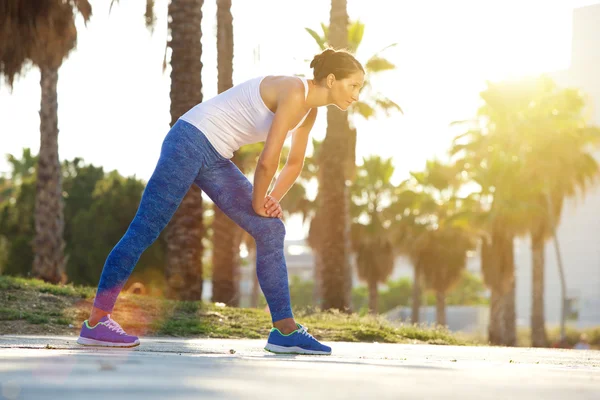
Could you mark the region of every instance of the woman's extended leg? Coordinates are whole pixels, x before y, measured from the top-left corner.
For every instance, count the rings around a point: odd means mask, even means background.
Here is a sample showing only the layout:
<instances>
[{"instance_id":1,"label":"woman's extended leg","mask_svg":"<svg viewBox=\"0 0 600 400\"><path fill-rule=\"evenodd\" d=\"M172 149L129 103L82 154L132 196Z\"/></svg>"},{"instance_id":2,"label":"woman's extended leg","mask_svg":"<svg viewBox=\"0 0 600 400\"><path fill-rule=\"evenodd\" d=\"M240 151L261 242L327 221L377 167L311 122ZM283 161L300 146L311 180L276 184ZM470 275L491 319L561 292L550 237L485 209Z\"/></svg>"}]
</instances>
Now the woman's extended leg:
<instances>
[{"instance_id":1,"label":"woman's extended leg","mask_svg":"<svg viewBox=\"0 0 600 400\"><path fill-rule=\"evenodd\" d=\"M270 309L272 320L275 326L282 325L282 329L290 332L297 329L291 309L287 269L284 254L285 227L282 221L277 218L262 217L255 213L252 207L252 185L239 169L229 160L217 162L209 166L202 168L195 182L213 201L225 214L255 238L257 253L257 273L260 285Z\"/></svg>"},{"instance_id":2,"label":"woman's extended leg","mask_svg":"<svg viewBox=\"0 0 600 400\"><path fill-rule=\"evenodd\" d=\"M127 231L109 254L104 265L94 303L94 309L89 321L93 324L102 316L100 310L106 313L112 312L115 302L141 255L158 237L170 220L192 184L200 169L202 161L194 146L190 144L185 131L176 125L171 130L163 143L159 160L155 169L145 189L137 212Z\"/></svg>"}]
</instances>

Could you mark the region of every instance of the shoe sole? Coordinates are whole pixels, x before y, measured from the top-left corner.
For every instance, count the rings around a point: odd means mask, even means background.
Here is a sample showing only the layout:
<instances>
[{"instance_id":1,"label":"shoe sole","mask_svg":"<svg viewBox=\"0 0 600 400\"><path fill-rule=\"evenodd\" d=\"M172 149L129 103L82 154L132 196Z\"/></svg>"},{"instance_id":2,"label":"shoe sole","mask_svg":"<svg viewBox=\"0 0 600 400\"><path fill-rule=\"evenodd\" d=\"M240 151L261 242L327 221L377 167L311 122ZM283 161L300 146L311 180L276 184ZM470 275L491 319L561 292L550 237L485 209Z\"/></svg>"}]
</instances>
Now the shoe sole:
<instances>
[{"instance_id":1,"label":"shoe sole","mask_svg":"<svg viewBox=\"0 0 600 400\"><path fill-rule=\"evenodd\" d=\"M294 346L288 347L284 346L280 346L267 343L264 349L267 351L278 354L292 354L315 355L331 355L331 351L327 352L323 351L311 350L304 349L300 347Z\"/></svg>"},{"instance_id":2,"label":"shoe sole","mask_svg":"<svg viewBox=\"0 0 600 400\"><path fill-rule=\"evenodd\" d=\"M139 346L140 344L139 339L132 343L128 343L108 342L91 339L89 338L80 337L76 340L78 344L86 346L107 347L127 348Z\"/></svg>"}]
</instances>

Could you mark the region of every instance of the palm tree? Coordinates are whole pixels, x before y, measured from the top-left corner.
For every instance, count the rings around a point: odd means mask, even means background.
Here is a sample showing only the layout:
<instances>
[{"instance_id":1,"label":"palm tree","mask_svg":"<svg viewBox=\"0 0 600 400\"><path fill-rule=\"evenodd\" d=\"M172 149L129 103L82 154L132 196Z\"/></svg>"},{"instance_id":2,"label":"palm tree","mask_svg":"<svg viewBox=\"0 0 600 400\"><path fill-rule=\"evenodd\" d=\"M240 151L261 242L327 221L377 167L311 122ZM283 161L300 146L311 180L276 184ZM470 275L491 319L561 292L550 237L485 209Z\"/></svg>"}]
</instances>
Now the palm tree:
<instances>
[{"instance_id":1,"label":"palm tree","mask_svg":"<svg viewBox=\"0 0 600 400\"><path fill-rule=\"evenodd\" d=\"M327 114L327 131L322 146L323 155L320 166L322 179L319 183L320 201L319 207L323 220L323 226L327 226L328 234L321 237L322 241L319 247L321 260L323 264L322 287L324 309L336 309L344 311L350 310L350 295L351 281L350 258L349 192L347 183L348 177L345 167L350 156L348 142L351 133L347 114L333 107L328 107ZM328 41L331 46L339 49L347 47L348 33L348 17L346 0L331 0L330 27Z\"/></svg>"},{"instance_id":2,"label":"palm tree","mask_svg":"<svg viewBox=\"0 0 600 400\"><path fill-rule=\"evenodd\" d=\"M320 218L318 218L319 209L316 205L320 203L319 191L313 201L309 200L307 194L309 185L315 180L320 180L318 167L322 141L312 138L313 151L311 155L305 158L304 167L300 176L294 185L282 200L281 204L284 211L287 215L297 214L301 215L303 224L309 222L309 230L307 240L307 244L311 247L314 258L313 280L314 300L315 304L321 304L322 281L321 274L323 269L320 254L320 250L321 239L319 235L322 230L319 225Z\"/></svg>"},{"instance_id":3,"label":"palm tree","mask_svg":"<svg viewBox=\"0 0 600 400\"><path fill-rule=\"evenodd\" d=\"M213 248L212 261L213 272L212 276L213 288L212 302L222 302L230 306L239 306L239 287L240 245L242 240L243 230L217 207L214 206L214 219L212 225L213 232L212 241ZM217 58L218 80L218 93L224 92L233 86L233 30L231 8L231 0L217 0ZM244 164L244 156L241 151L237 151L232 160L242 171L246 168Z\"/></svg>"},{"instance_id":4,"label":"palm tree","mask_svg":"<svg viewBox=\"0 0 600 400\"><path fill-rule=\"evenodd\" d=\"M206 234L203 219L203 207L201 191L196 185L192 185L165 229L166 250L165 265L166 288L165 295L169 298L183 300L201 300L203 281L203 266L202 262L203 250L202 239ZM201 61L202 49L201 39L202 33L201 28L203 0L170 0L168 7L168 28L170 39L166 45L172 49L170 62L171 70L170 112L171 116L170 126L173 126L180 116L202 101ZM144 17L147 28L152 32L156 21L154 10L154 0L146 0L146 8ZM163 71L167 69L166 48L163 63ZM112 0L110 8L114 3L120 0Z\"/></svg>"},{"instance_id":5,"label":"palm tree","mask_svg":"<svg viewBox=\"0 0 600 400\"><path fill-rule=\"evenodd\" d=\"M411 173L411 178L404 184L415 192L411 212L414 216L409 245L407 251L413 263L415 280L413 294L413 323L418 322L418 317L421 294L421 284L436 291L436 306L437 324L446 325L445 302L445 295L459 280L466 263L466 253L474 247L471 233L455 218L463 212L461 208L463 200L456 196L461 183L458 179L456 166L443 164L438 161L427 161L424 171Z\"/></svg>"},{"instance_id":6,"label":"palm tree","mask_svg":"<svg viewBox=\"0 0 600 400\"><path fill-rule=\"evenodd\" d=\"M487 126L489 133L479 126L472 129L456 138L450 154L462 156L457 163L467 176L481 188L476 197L481 203L480 227L489 233L481 239L481 267L485 284L491 289L489 339L492 344L502 344L513 345L516 338L514 322L514 302L510 298L515 295L512 289L514 282L514 238L526 232L526 221L529 210L523 188L523 182L519 180L523 168L518 158L514 158L512 137L505 136L502 124L490 122ZM488 117L489 112L484 105L479 113ZM484 91L482 98L489 98Z\"/></svg>"},{"instance_id":7,"label":"palm tree","mask_svg":"<svg viewBox=\"0 0 600 400\"><path fill-rule=\"evenodd\" d=\"M350 127L347 114L333 107L329 107L327 119L328 123L326 137L323 143L323 154L319 166L323 169L320 173L317 217L324 217L323 222L315 218L314 227L327 227L327 234L322 235L322 240L317 240L318 246L314 247L317 264L322 264L322 290L324 298L323 308L349 309L351 281L350 265L349 220L350 197L347 182L351 181L355 172L356 129ZM345 0L332 0L329 27L322 23L323 37L310 29L306 28L322 50L328 46L340 49L345 48L355 52L361 42L364 31L364 24L357 22L349 24ZM377 108L388 110L399 107L388 99L378 95L369 96L373 105L363 101L356 104L351 110L367 118L373 117ZM392 64L375 54L366 64L367 72L378 72L395 68ZM367 81L364 87L371 88Z\"/></svg>"},{"instance_id":8,"label":"palm tree","mask_svg":"<svg viewBox=\"0 0 600 400\"><path fill-rule=\"evenodd\" d=\"M482 268L486 282L492 289L490 339L494 343L514 345L516 341L514 322L514 272L513 237L528 234L532 236L533 292L532 313L532 344L539 346L546 345L543 311L543 289L544 241L554 232L564 198L573 194L579 188L583 188L597 172L598 167L585 147L597 139L597 130L586 127L581 114L584 102L573 90L558 92L553 82L546 77L538 79L495 84L489 83L487 88L481 95L485 102L478 114L485 122L456 139L452 153L464 152L466 156L461 161L465 170L481 187L480 199L491 199L486 223L490 236L482 245ZM464 139L468 139L466 143L458 144Z\"/></svg>"},{"instance_id":9,"label":"palm tree","mask_svg":"<svg viewBox=\"0 0 600 400\"><path fill-rule=\"evenodd\" d=\"M77 31L75 24L75 14L80 13L87 23L93 11L87 0L57 0L44 2L14 1L0 6L0 75L4 76L11 88L15 78L30 61L39 68L41 76L40 140L35 207L35 227L33 276L54 283L66 281L63 231L64 227L61 174L58 152L58 135L57 98L58 71L64 60L76 45Z\"/></svg>"},{"instance_id":10,"label":"palm tree","mask_svg":"<svg viewBox=\"0 0 600 400\"><path fill-rule=\"evenodd\" d=\"M184 300L201 300L203 279L202 262L203 247L202 240L204 235L203 210L201 191L196 185L192 185L166 229L166 265L165 272L167 283L166 297ZM171 106L171 127L180 116L202 101L201 60L202 49L201 40L202 0L171 0L168 9L169 21L168 26L171 38L167 45L172 49L170 64L171 68Z\"/></svg>"},{"instance_id":11,"label":"palm tree","mask_svg":"<svg viewBox=\"0 0 600 400\"><path fill-rule=\"evenodd\" d=\"M545 327L544 308L544 249L546 240L555 236L555 230L560 220L562 206L565 199L574 196L579 192L583 193L598 175L598 165L590 152L589 146L599 142L598 129L587 126L582 113L585 104L582 95L575 90L559 89L548 77L541 77L532 82L527 82L527 90L523 91L519 102L521 114L525 116L528 123L518 129L522 131L523 147L533 150L523 154L524 161L528 166L525 170L531 194L529 200L532 204L533 211L529 220L530 227L533 275L532 284L531 342L534 347L548 346L548 341ZM564 337L564 319L561 320L562 333Z\"/></svg>"},{"instance_id":12,"label":"palm tree","mask_svg":"<svg viewBox=\"0 0 600 400\"><path fill-rule=\"evenodd\" d=\"M395 257L389 219L384 219L389 213L384 212L389 205L392 198L394 188L390 181L394 171L391 159L383 160L377 156L372 156L363 160L363 164L357 169L357 176L352 187L352 197L351 214L353 219L352 232L353 251L357 254L357 269L359 278L367 282L369 293L369 311L375 315L378 311L378 283L385 283L393 271Z\"/></svg>"}]
</instances>

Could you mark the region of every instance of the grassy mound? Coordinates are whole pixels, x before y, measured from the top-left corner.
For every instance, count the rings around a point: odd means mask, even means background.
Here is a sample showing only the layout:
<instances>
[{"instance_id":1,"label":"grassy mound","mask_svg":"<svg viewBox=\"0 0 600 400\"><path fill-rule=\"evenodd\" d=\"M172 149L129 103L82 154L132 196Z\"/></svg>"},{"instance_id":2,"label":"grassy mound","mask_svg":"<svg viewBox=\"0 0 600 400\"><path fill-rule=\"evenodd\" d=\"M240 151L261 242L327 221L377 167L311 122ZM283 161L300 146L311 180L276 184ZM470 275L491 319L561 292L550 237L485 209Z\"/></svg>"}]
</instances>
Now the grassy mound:
<instances>
[{"instance_id":1,"label":"grassy mound","mask_svg":"<svg viewBox=\"0 0 600 400\"><path fill-rule=\"evenodd\" d=\"M112 317L129 333L144 336L204 337L217 338L267 338L271 325L270 316L265 310L252 308L234 308L199 301L189 302L122 293L119 297ZM52 285L39 280L0 276L0 334L18 334L77 335L82 322L89 316L96 288L67 285ZM445 328L440 328L407 324L397 327L380 317L341 313L334 311L321 312L294 310L295 318L309 328L310 333L320 340L331 341L452 344L456 345L473 344L453 334Z\"/></svg>"}]
</instances>

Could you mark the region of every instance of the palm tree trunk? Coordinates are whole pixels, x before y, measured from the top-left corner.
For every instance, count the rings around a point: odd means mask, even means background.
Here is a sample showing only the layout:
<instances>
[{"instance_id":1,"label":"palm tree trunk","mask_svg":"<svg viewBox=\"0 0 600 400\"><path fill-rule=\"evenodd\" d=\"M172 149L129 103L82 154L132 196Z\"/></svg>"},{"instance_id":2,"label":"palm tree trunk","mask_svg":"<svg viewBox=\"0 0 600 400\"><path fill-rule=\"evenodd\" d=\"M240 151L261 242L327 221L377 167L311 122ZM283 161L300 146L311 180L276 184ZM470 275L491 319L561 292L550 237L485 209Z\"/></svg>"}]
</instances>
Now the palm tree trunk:
<instances>
[{"instance_id":1,"label":"palm tree trunk","mask_svg":"<svg viewBox=\"0 0 600 400\"><path fill-rule=\"evenodd\" d=\"M314 262L314 269L313 274L314 282L313 291L314 305L320 305L322 300L322 277L323 265L321 256L319 251L315 248L313 248Z\"/></svg>"},{"instance_id":2,"label":"palm tree trunk","mask_svg":"<svg viewBox=\"0 0 600 400\"><path fill-rule=\"evenodd\" d=\"M501 344L508 345L516 344L515 286L514 273L514 239L511 233L506 231L503 226L492 226L490 243L483 241L481 254L482 270L485 283L491 290L489 337L489 343L497 345Z\"/></svg>"},{"instance_id":3,"label":"palm tree trunk","mask_svg":"<svg viewBox=\"0 0 600 400\"><path fill-rule=\"evenodd\" d=\"M352 240L351 236L352 218L349 211L351 207L352 202L350 190L351 190L351 186L346 184L346 193L344 197L346 201L346 206L348 211L346 214L346 228L347 232L346 239L346 252L348 260L348 273L346 276L346 293L345 293L348 304L350 305L352 301L352 289L353 285L352 278L352 271L356 269L356 264L352 258ZM346 166L346 182L353 182L355 178L356 168L356 152L357 130L352 128L348 124L348 136Z\"/></svg>"},{"instance_id":4,"label":"palm tree trunk","mask_svg":"<svg viewBox=\"0 0 600 400\"><path fill-rule=\"evenodd\" d=\"M497 249L500 253L502 284L502 296L500 300L503 311L502 315L504 323L502 344L509 346L516 346L516 311L515 296L516 278L514 274L514 237L510 234L506 234L501 240Z\"/></svg>"},{"instance_id":5,"label":"palm tree trunk","mask_svg":"<svg viewBox=\"0 0 600 400\"><path fill-rule=\"evenodd\" d=\"M560 249L556 229L557 231L557 224L553 214L554 207L552 199L549 193L546 193L546 199L548 206L548 216L551 228L553 241L558 267L561 286L561 317L560 330L561 340L566 339L566 281Z\"/></svg>"},{"instance_id":6,"label":"palm tree trunk","mask_svg":"<svg viewBox=\"0 0 600 400\"><path fill-rule=\"evenodd\" d=\"M166 266L165 274L166 280L166 287L165 294L167 298L190 301L195 300L200 300L202 296L203 272L201 259L203 250L202 239L203 235L202 210L198 205L202 201L200 189L195 184L184 198L173 218L166 229L166 254L165 258Z\"/></svg>"},{"instance_id":7,"label":"palm tree trunk","mask_svg":"<svg viewBox=\"0 0 600 400\"><path fill-rule=\"evenodd\" d=\"M218 207L214 206L215 217L212 224L213 230L213 291L212 302L222 302L230 306L239 306L240 297L239 292L239 282L235 278L239 273L240 264L239 251L243 233L242 229L221 211ZM217 50L218 92L222 93L233 86L232 74L233 64L233 31L231 9L231 0L217 0ZM237 152L233 158L233 162L239 167L239 155Z\"/></svg>"},{"instance_id":8,"label":"palm tree trunk","mask_svg":"<svg viewBox=\"0 0 600 400\"><path fill-rule=\"evenodd\" d=\"M233 80L232 76L233 70L233 24L232 26L233 18L231 12L231 0L217 0L217 53L218 93L222 93L233 86Z\"/></svg>"},{"instance_id":9,"label":"palm tree trunk","mask_svg":"<svg viewBox=\"0 0 600 400\"><path fill-rule=\"evenodd\" d=\"M320 167L322 180L319 185L319 190L322 194L320 204L324 220L323 225L328 233L322 235L323 287L323 308L350 311L350 297L348 293L350 278L349 250L348 246L350 233L348 227L348 202L346 198L349 194L346 182L346 168L348 153L348 135L350 130L346 113L334 107L329 107L327 115L327 133L322 145L322 154ZM332 0L331 6L329 40L330 45L336 48L347 48L348 32L348 16L346 6L346 0Z\"/></svg>"},{"instance_id":10,"label":"palm tree trunk","mask_svg":"<svg viewBox=\"0 0 600 400\"><path fill-rule=\"evenodd\" d=\"M445 293L442 291L436 291L436 323L442 326L446 326L447 322L446 313Z\"/></svg>"},{"instance_id":11,"label":"palm tree trunk","mask_svg":"<svg viewBox=\"0 0 600 400\"><path fill-rule=\"evenodd\" d=\"M368 283L369 299L369 313L375 315L378 313L378 286L376 281L371 281L371 279Z\"/></svg>"},{"instance_id":12,"label":"palm tree trunk","mask_svg":"<svg viewBox=\"0 0 600 400\"><path fill-rule=\"evenodd\" d=\"M491 289L490 308L490 321L488 329L488 339L491 345L499 345L503 344L504 332L504 308L502 302L502 295L500 294L498 289L493 288Z\"/></svg>"},{"instance_id":13,"label":"palm tree trunk","mask_svg":"<svg viewBox=\"0 0 600 400\"><path fill-rule=\"evenodd\" d=\"M65 269L66 261L64 254L65 243L63 237L64 223L61 170L58 153L57 91L58 73L58 68L41 67L40 149L37 170L37 184L35 204L35 236L33 244L34 251L33 276L48 282L57 283L66 281Z\"/></svg>"},{"instance_id":14,"label":"palm tree trunk","mask_svg":"<svg viewBox=\"0 0 600 400\"><path fill-rule=\"evenodd\" d=\"M167 288L166 293L167 297L184 300L200 300L202 293L202 261L204 228L202 218L203 212L201 191L193 184L166 229L167 233L166 272ZM202 101L202 91L201 74L202 64L200 60L202 51L201 38L202 0L171 0L168 9L171 38L168 44L172 49L171 62L171 127L180 116Z\"/></svg>"},{"instance_id":15,"label":"palm tree trunk","mask_svg":"<svg viewBox=\"0 0 600 400\"><path fill-rule=\"evenodd\" d=\"M506 346L517 346L516 327L516 307L515 300L516 292L515 287L516 283L514 279L512 284L507 292L503 296L502 302L504 307L504 341L503 341Z\"/></svg>"},{"instance_id":16,"label":"palm tree trunk","mask_svg":"<svg viewBox=\"0 0 600 400\"><path fill-rule=\"evenodd\" d=\"M421 285L421 269L420 262L417 262L414 266L414 276L412 292L411 311L411 323L416 324L420 322L420 311L422 294Z\"/></svg>"},{"instance_id":17,"label":"palm tree trunk","mask_svg":"<svg viewBox=\"0 0 600 400\"><path fill-rule=\"evenodd\" d=\"M260 292L260 288L256 268L256 254L255 250L249 250L249 257L252 266L254 266L253 271L254 271L253 276L252 284L251 301L251 307L256 308L258 307L258 301Z\"/></svg>"},{"instance_id":18,"label":"palm tree trunk","mask_svg":"<svg viewBox=\"0 0 600 400\"><path fill-rule=\"evenodd\" d=\"M544 302L544 246L545 248L543 232L537 232L531 235L532 267L532 298L531 321L531 345L534 347L545 347L549 344L545 327Z\"/></svg>"},{"instance_id":19,"label":"palm tree trunk","mask_svg":"<svg viewBox=\"0 0 600 400\"><path fill-rule=\"evenodd\" d=\"M239 282L234 278L239 274L240 259L239 254L242 235L243 232L239 226L223 213L218 207L214 206L215 215L212 223L213 227L213 251L212 258L213 272L212 279L213 285L212 302L222 302L230 306L239 306Z\"/></svg>"}]
</instances>

